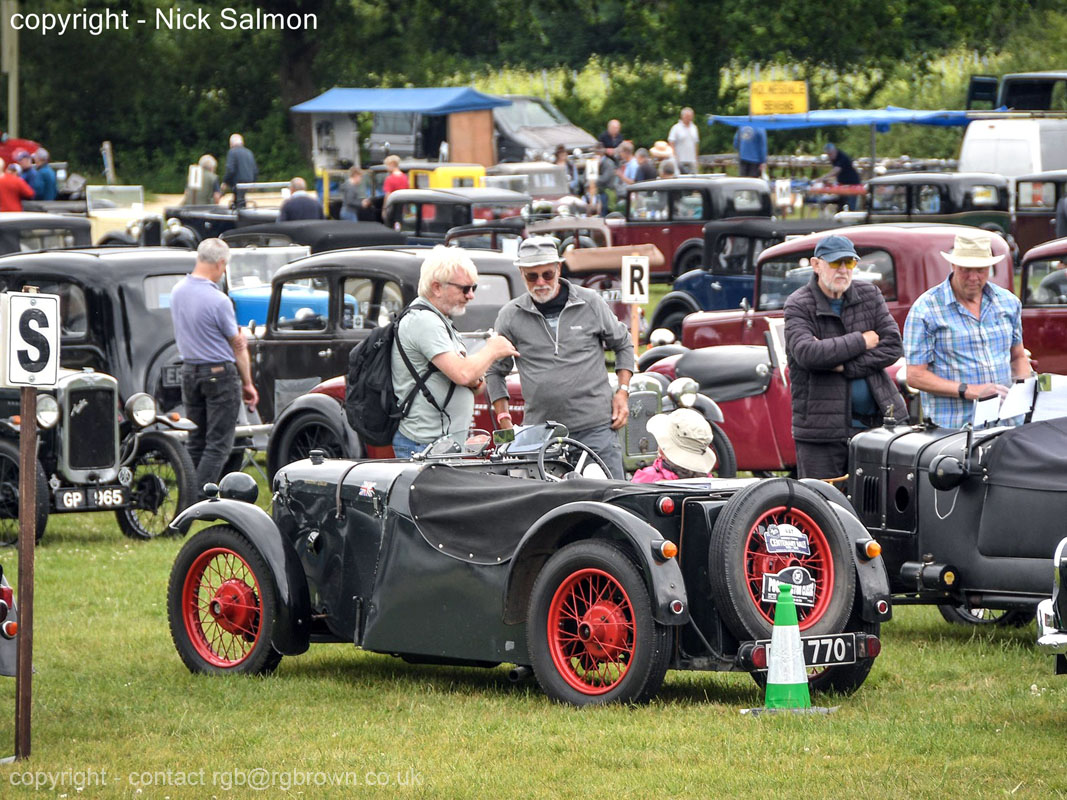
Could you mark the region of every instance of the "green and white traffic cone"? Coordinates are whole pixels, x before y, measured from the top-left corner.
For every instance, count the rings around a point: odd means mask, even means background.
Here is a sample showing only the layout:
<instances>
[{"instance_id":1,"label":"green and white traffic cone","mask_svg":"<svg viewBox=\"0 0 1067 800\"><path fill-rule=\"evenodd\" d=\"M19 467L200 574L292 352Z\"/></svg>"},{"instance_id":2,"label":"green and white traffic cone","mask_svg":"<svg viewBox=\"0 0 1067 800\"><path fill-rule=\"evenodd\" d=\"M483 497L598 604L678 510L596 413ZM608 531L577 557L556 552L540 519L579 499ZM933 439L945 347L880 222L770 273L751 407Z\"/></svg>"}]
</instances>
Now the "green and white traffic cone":
<instances>
[{"instance_id":1,"label":"green and white traffic cone","mask_svg":"<svg viewBox=\"0 0 1067 800\"><path fill-rule=\"evenodd\" d=\"M768 709L804 709L812 707L795 603L792 594L792 585L781 583L775 606L775 616L768 661L768 671L764 707Z\"/></svg>"}]
</instances>

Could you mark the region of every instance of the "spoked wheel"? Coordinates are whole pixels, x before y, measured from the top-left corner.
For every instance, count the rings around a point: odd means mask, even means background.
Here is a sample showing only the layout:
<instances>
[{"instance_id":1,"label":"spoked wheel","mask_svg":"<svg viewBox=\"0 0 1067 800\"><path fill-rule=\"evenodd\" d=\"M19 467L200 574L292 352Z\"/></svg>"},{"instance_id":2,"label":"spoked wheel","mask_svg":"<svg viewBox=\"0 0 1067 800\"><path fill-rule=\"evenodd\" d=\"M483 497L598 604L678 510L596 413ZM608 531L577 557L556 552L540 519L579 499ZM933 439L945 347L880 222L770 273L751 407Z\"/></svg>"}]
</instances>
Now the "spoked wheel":
<instances>
[{"instance_id":1,"label":"spoked wheel","mask_svg":"<svg viewBox=\"0 0 1067 800\"><path fill-rule=\"evenodd\" d=\"M20 461L18 444L4 439L0 439L0 546L9 546L17 543L19 532L19 514L20 498L19 489ZM39 462L35 461L36 467L36 542L41 540L47 523L49 511L49 487L46 476Z\"/></svg>"},{"instance_id":2,"label":"spoked wheel","mask_svg":"<svg viewBox=\"0 0 1067 800\"><path fill-rule=\"evenodd\" d=\"M128 466L132 473L130 487L130 506L115 511L120 528L125 535L137 539L150 539L167 533L169 524L179 513L194 502L197 490L195 472L191 459L183 444L172 437L162 433L146 433L141 436L136 456Z\"/></svg>"},{"instance_id":3,"label":"spoked wheel","mask_svg":"<svg viewBox=\"0 0 1067 800\"><path fill-rule=\"evenodd\" d=\"M343 444L335 428L327 418L317 413L309 413L295 419L279 436L276 454L267 460L278 467L307 458L313 449L322 449L328 458L342 458L346 456Z\"/></svg>"},{"instance_id":4,"label":"spoked wheel","mask_svg":"<svg viewBox=\"0 0 1067 800\"><path fill-rule=\"evenodd\" d=\"M954 605L943 604L938 606L939 612L947 622L955 624L981 626L1024 627L1035 619L1036 609L996 609L981 607L976 607L964 604Z\"/></svg>"},{"instance_id":5,"label":"spoked wheel","mask_svg":"<svg viewBox=\"0 0 1067 800\"><path fill-rule=\"evenodd\" d=\"M262 557L241 533L228 526L215 526L196 535L182 548L172 569L168 590L168 614L172 638L180 656L190 671L199 673L228 672L259 674L273 672L282 657L271 644L275 616L276 588L272 573Z\"/></svg>"},{"instance_id":6,"label":"spoked wheel","mask_svg":"<svg viewBox=\"0 0 1067 800\"><path fill-rule=\"evenodd\" d=\"M778 583L792 583L801 633L837 633L843 630L852 609L855 591L855 575L844 530L826 501L806 486L786 479L773 479L750 486L734 496L720 514L714 528L709 549L709 573L713 598L728 627L739 638L770 638Z\"/></svg>"},{"instance_id":7,"label":"spoked wheel","mask_svg":"<svg viewBox=\"0 0 1067 800\"><path fill-rule=\"evenodd\" d=\"M671 629L655 621L645 581L626 554L614 544L596 539L571 544L550 557L533 586L527 623L528 646L536 677L546 694L558 701L579 705L615 702L646 703L661 686L669 662Z\"/></svg>"},{"instance_id":8,"label":"spoked wheel","mask_svg":"<svg viewBox=\"0 0 1067 800\"><path fill-rule=\"evenodd\" d=\"M550 481L561 481L561 477L554 474L546 467L546 455L550 447L554 445L560 446L563 456L567 462L573 465L573 471L580 476L590 461L597 465L605 477L612 478L611 473L604 461L590 447L579 441L568 437L561 437L556 439L549 439L542 445L538 453L537 465L540 479Z\"/></svg>"}]
</instances>

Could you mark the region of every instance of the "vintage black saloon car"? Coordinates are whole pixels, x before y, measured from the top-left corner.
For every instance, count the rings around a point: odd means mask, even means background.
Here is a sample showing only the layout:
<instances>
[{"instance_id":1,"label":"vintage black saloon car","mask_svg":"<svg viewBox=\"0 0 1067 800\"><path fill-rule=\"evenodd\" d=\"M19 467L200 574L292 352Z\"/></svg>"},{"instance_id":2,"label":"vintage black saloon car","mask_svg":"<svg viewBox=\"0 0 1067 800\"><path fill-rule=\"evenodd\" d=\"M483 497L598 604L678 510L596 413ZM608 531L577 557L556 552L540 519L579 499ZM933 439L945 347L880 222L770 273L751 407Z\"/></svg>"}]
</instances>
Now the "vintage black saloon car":
<instances>
[{"instance_id":1,"label":"vintage black saloon car","mask_svg":"<svg viewBox=\"0 0 1067 800\"><path fill-rule=\"evenodd\" d=\"M346 642L420 663L515 664L517 677L531 670L552 699L575 704L648 701L657 692L667 669L746 671L762 681L779 583L792 583L814 688L851 692L863 683L880 649L879 628L891 616L886 575L871 539L839 492L820 482L700 480L647 485L581 477L573 472L591 455L559 426L530 426L491 455L444 440L425 459L356 462L313 456L282 468L273 479L273 517L253 504L257 491L250 475L235 473L222 478L219 498L201 502L180 515L173 526L184 533L194 521L216 522L186 542L172 567L167 612L176 649L190 671L210 673L267 673L277 666L282 656L304 653L312 641Z\"/></svg>"},{"instance_id":2,"label":"vintage black saloon car","mask_svg":"<svg viewBox=\"0 0 1067 800\"><path fill-rule=\"evenodd\" d=\"M37 540L43 536L49 513L114 511L122 532L132 538L149 539L164 533L176 514L194 501L197 490L193 463L175 432L191 430L192 422L160 414L154 399L146 393L135 393L121 404L118 381L108 374L88 370L61 370L56 386L38 390L37 406L38 440L35 510ZM10 544L18 539L20 495L19 422L20 401L18 389L0 389L0 544Z\"/></svg>"},{"instance_id":3,"label":"vintage black saloon car","mask_svg":"<svg viewBox=\"0 0 1067 800\"><path fill-rule=\"evenodd\" d=\"M60 295L61 339L60 366L78 370L89 368L114 376L118 385L120 403L139 391L153 395L164 412L180 404L179 356L174 341L169 302L172 287L193 268L196 254L184 249L123 247L101 247L69 251L5 256L0 259L0 291L21 291L26 285L37 286L42 293Z\"/></svg>"},{"instance_id":4,"label":"vintage black saloon car","mask_svg":"<svg viewBox=\"0 0 1067 800\"><path fill-rule=\"evenodd\" d=\"M88 218L47 213L27 212L5 212L0 217L0 254L28 252L87 246L91 244L90 223Z\"/></svg>"},{"instance_id":5,"label":"vintage black saloon car","mask_svg":"<svg viewBox=\"0 0 1067 800\"><path fill-rule=\"evenodd\" d=\"M532 202L529 195L505 189L473 188L455 188L451 189L404 189L395 191L385 198L383 213L384 223L402 233L409 244L426 244L443 243L449 230L457 226L480 222L484 223L521 216L523 209Z\"/></svg>"},{"instance_id":6,"label":"vintage black saloon car","mask_svg":"<svg viewBox=\"0 0 1067 800\"><path fill-rule=\"evenodd\" d=\"M264 421L276 420L272 441L283 443L287 424L304 412L313 412L317 418L329 411L331 420L336 413L336 403L329 398L304 398L283 417L277 416L288 404L325 379L347 373L349 352L377 326L384 325L416 296L421 265L431 248L367 249L325 252L282 267L274 276L267 323L249 341L254 379L260 395L259 413ZM491 251L471 249L468 253L478 268L478 289L463 315L455 320L460 331L486 330L494 323L499 307L525 290L512 258ZM314 409L313 405L326 400L326 408Z\"/></svg>"}]
</instances>

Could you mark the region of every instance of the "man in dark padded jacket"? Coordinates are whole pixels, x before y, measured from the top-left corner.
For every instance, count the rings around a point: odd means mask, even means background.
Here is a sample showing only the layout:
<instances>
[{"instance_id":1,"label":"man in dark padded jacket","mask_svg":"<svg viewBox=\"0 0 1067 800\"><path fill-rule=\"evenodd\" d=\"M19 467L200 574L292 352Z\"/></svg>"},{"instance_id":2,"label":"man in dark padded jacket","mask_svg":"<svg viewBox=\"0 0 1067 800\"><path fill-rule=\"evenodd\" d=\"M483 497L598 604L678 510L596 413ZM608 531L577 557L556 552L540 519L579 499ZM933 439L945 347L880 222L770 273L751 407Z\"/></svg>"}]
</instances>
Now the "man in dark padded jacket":
<instances>
[{"instance_id":1,"label":"man in dark padded jacket","mask_svg":"<svg viewBox=\"0 0 1067 800\"><path fill-rule=\"evenodd\" d=\"M785 335L792 396L793 428L800 477L833 478L847 474L848 441L855 432L881 424L886 417L903 423L907 416L903 398L885 369L902 356L901 335L876 284L864 281L853 282L853 271L860 260L852 242L844 236L830 235L818 242L812 262L814 273L810 282L790 295L784 307Z\"/></svg>"}]
</instances>

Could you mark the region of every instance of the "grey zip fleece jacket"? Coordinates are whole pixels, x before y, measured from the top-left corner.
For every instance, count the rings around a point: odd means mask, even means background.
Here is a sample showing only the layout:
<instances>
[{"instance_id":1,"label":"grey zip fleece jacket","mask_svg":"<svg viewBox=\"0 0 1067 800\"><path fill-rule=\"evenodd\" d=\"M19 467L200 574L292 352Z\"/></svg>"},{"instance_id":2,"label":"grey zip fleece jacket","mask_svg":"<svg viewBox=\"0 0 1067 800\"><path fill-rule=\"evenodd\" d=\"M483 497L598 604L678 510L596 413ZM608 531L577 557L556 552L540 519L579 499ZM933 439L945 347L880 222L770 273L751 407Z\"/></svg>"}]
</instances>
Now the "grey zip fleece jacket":
<instances>
[{"instance_id":1,"label":"grey zip fleece jacket","mask_svg":"<svg viewBox=\"0 0 1067 800\"><path fill-rule=\"evenodd\" d=\"M628 329L613 314L605 301L594 291L568 282L568 299L560 315L555 336L528 293L512 300L501 309L495 323L496 331L510 340L519 352L517 363L525 403L524 424L551 420L562 423L574 432L611 424L612 393L604 366L604 351L614 350L616 370L634 370L634 352ZM490 402L507 396L505 379L516 359L510 357L494 362L486 376Z\"/></svg>"}]
</instances>

